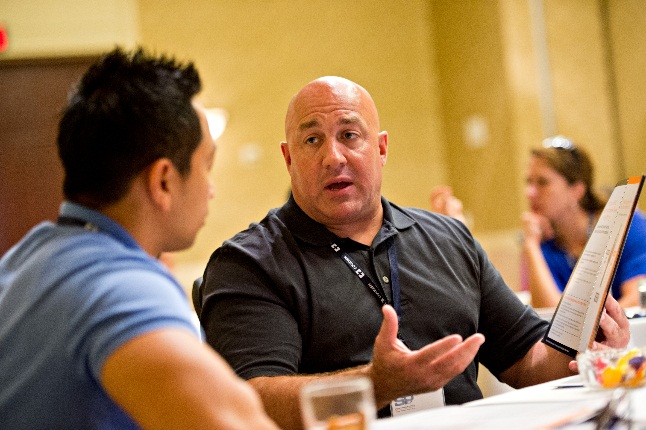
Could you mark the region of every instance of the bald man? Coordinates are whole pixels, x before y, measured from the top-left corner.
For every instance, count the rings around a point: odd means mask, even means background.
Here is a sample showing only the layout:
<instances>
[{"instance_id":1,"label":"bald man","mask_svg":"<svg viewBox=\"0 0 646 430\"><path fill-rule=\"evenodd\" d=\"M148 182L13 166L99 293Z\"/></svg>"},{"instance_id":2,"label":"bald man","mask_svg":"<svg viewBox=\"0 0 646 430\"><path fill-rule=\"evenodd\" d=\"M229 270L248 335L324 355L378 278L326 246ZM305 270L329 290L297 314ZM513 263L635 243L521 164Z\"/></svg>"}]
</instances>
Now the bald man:
<instances>
[{"instance_id":1,"label":"bald man","mask_svg":"<svg viewBox=\"0 0 646 430\"><path fill-rule=\"evenodd\" d=\"M540 343L547 325L531 308L525 307L508 287L464 225L454 219L415 208L401 208L381 196L382 171L387 159L388 133L380 130L378 113L370 94L359 85L341 77L322 77L306 85L289 103L285 124L286 140L280 145L291 180L292 196L281 208L271 210L263 220L232 238L214 252L206 269L197 308L209 342L259 392L270 416L284 429L301 428L298 395L302 386L312 380L353 374L371 377L380 414L386 416L403 396L423 394L447 404L459 404L483 397L476 383L479 361L511 386L521 387L571 374L570 358ZM607 305L609 317L601 321L609 345L626 345L629 325L617 303L609 300Z\"/></svg>"}]
</instances>

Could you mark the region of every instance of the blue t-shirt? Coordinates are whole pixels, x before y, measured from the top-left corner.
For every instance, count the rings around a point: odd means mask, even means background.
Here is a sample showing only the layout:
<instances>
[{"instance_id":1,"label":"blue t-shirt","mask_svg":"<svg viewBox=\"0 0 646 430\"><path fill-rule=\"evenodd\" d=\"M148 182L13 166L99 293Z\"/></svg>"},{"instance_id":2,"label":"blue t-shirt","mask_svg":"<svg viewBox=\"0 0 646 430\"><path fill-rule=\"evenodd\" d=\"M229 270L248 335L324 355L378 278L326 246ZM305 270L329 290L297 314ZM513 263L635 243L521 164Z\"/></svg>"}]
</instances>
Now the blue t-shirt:
<instances>
[{"instance_id":1,"label":"blue t-shirt","mask_svg":"<svg viewBox=\"0 0 646 430\"><path fill-rule=\"evenodd\" d=\"M646 275L646 218L642 212L636 210L631 224L612 285L612 295L618 300L621 296L621 284L627 280L639 275ZM542 243L541 248L544 256L552 274L560 290L563 291L570 277L575 265L576 261L567 255L565 251L558 247L555 240L550 240Z\"/></svg>"},{"instance_id":2,"label":"blue t-shirt","mask_svg":"<svg viewBox=\"0 0 646 430\"><path fill-rule=\"evenodd\" d=\"M161 264L149 256L122 227L106 216L78 205L66 202L61 207L61 215L92 223L85 226L56 224L46 221L34 228L0 260L0 428L22 429L57 428L136 428L135 424L108 396L101 385L100 376L105 360L117 348L137 336L161 328L184 328L199 337L185 293L181 287Z\"/></svg>"}]
</instances>

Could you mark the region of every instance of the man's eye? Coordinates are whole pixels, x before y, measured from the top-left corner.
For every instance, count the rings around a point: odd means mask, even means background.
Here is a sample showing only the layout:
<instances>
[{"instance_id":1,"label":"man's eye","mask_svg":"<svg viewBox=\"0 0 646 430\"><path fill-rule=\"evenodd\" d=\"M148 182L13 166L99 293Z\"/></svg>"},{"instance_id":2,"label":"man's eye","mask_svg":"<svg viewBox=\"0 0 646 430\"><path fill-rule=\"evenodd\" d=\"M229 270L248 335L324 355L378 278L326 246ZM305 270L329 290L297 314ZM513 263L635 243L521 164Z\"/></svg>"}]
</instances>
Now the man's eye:
<instances>
[{"instance_id":1,"label":"man's eye","mask_svg":"<svg viewBox=\"0 0 646 430\"><path fill-rule=\"evenodd\" d=\"M358 134L354 132L353 132L348 131L343 133L343 137L348 140L354 139L359 136L358 135Z\"/></svg>"},{"instance_id":2,"label":"man's eye","mask_svg":"<svg viewBox=\"0 0 646 430\"><path fill-rule=\"evenodd\" d=\"M315 136L310 136L312 137L308 137L305 141L305 143L310 144L315 144L320 140Z\"/></svg>"}]
</instances>

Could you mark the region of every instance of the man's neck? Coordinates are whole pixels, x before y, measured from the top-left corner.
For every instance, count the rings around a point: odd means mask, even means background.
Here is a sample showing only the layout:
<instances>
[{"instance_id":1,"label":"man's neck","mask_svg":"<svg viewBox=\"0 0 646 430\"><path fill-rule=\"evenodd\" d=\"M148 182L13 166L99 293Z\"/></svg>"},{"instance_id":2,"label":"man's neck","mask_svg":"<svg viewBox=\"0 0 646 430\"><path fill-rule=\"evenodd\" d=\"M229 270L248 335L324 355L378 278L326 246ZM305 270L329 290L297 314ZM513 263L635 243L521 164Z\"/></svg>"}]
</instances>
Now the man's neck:
<instances>
[{"instance_id":1,"label":"man's neck","mask_svg":"<svg viewBox=\"0 0 646 430\"><path fill-rule=\"evenodd\" d=\"M339 237L344 238L348 238L367 246L371 246L374 239L383 224L383 211L379 211L378 215L367 221L360 221L348 224L338 225L327 225L327 229Z\"/></svg>"},{"instance_id":2,"label":"man's neck","mask_svg":"<svg viewBox=\"0 0 646 430\"><path fill-rule=\"evenodd\" d=\"M155 258L159 256L163 250L160 246L156 232L154 214L146 211L144 206L140 205L137 199L128 198L129 196L114 204L103 208L102 207L101 212L112 219L124 228L144 250L148 254Z\"/></svg>"},{"instance_id":3,"label":"man's neck","mask_svg":"<svg viewBox=\"0 0 646 430\"><path fill-rule=\"evenodd\" d=\"M371 246L371 245L378 230L373 232L374 231L369 231L363 232L356 234L347 234L343 232L332 229L328 229L333 233L338 236L342 238L347 238L351 239L356 242L360 243L367 246Z\"/></svg>"}]
</instances>

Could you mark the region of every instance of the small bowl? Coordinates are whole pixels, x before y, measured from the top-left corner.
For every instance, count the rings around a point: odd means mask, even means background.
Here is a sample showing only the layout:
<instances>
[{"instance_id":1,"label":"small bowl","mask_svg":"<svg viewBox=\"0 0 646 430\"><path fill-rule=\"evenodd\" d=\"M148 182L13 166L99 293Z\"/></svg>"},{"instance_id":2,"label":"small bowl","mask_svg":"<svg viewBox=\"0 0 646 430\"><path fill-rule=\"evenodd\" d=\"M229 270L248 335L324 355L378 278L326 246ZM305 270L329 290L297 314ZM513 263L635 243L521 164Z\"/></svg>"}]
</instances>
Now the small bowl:
<instances>
[{"instance_id":1,"label":"small bowl","mask_svg":"<svg viewBox=\"0 0 646 430\"><path fill-rule=\"evenodd\" d=\"M603 388L612 389L620 387L631 388L640 387L646 385L646 347L641 348L619 349L609 349L593 351L589 350L582 353L577 356L578 368L584 382L587 386L594 388Z\"/></svg>"}]
</instances>

